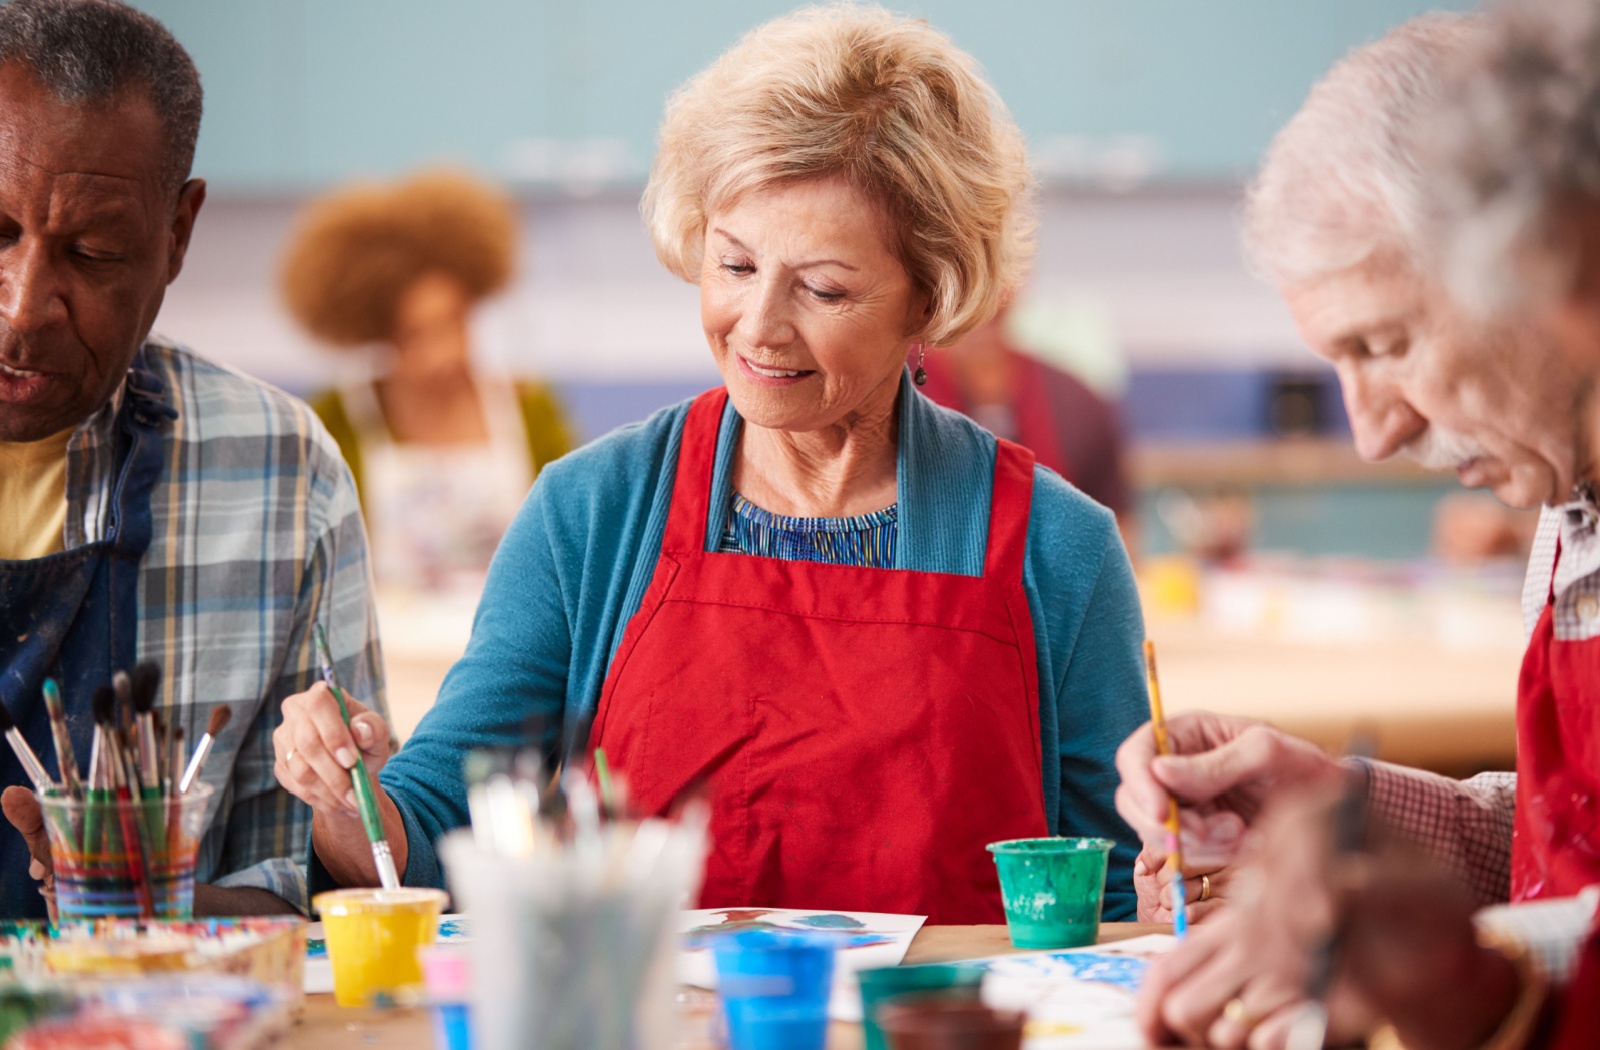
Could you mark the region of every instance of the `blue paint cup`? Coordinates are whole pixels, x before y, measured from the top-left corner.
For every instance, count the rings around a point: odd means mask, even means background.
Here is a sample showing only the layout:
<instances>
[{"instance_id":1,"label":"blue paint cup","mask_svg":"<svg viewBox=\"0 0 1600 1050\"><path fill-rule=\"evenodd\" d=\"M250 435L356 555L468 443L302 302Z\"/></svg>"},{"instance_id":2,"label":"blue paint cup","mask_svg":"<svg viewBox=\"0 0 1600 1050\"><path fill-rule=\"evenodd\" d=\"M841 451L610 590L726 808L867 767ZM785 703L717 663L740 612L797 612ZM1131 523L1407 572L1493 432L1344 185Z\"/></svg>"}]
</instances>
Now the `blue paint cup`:
<instances>
[{"instance_id":1,"label":"blue paint cup","mask_svg":"<svg viewBox=\"0 0 1600 1050\"><path fill-rule=\"evenodd\" d=\"M828 1009L838 937L794 931L749 930L718 937L711 942L731 1050L823 1050L827 1038Z\"/></svg>"}]
</instances>

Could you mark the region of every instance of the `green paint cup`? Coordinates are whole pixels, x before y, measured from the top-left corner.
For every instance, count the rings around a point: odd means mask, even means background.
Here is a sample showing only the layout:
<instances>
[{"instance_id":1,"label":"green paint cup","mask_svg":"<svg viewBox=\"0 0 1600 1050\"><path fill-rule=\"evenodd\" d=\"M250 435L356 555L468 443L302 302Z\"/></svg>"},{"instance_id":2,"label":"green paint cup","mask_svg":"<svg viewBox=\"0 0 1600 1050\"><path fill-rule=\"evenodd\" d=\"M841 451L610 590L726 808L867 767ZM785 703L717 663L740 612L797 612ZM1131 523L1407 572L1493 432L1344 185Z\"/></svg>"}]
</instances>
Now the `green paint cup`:
<instances>
[{"instance_id":1,"label":"green paint cup","mask_svg":"<svg viewBox=\"0 0 1600 1050\"><path fill-rule=\"evenodd\" d=\"M1068 948L1093 944L1097 940L1109 853L1115 843L1106 839L1053 837L995 842L986 847L995 857L1010 938L1015 947L1030 949Z\"/></svg>"},{"instance_id":2,"label":"green paint cup","mask_svg":"<svg viewBox=\"0 0 1600 1050\"><path fill-rule=\"evenodd\" d=\"M976 1000L986 967L979 964L929 964L875 968L858 971L863 1009L864 1050L886 1050L885 1036L878 1022L878 1011L881 1004L898 997L916 993L947 992Z\"/></svg>"}]
</instances>

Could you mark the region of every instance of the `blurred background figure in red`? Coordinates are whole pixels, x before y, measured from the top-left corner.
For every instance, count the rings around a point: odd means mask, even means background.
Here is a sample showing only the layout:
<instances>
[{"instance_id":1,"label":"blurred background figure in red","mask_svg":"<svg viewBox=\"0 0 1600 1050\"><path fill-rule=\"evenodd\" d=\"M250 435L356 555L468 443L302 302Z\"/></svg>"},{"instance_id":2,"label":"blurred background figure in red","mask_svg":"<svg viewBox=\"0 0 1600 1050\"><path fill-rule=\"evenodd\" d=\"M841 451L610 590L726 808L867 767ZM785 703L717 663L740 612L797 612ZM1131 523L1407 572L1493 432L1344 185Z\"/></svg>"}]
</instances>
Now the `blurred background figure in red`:
<instances>
[{"instance_id":1,"label":"blurred background figure in red","mask_svg":"<svg viewBox=\"0 0 1600 1050\"><path fill-rule=\"evenodd\" d=\"M994 319L951 346L927 353L923 363L928 378L921 392L939 404L965 414L996 435L1029 448L1037 459L1114 513L1125 541L1133 551L1133 500L1126 467L1123 432L1117 405L1069 370L1046 360L1047 352L1029 344L1016 321L1016 304L1008 304Z\"/></svg>"}]
</instances>

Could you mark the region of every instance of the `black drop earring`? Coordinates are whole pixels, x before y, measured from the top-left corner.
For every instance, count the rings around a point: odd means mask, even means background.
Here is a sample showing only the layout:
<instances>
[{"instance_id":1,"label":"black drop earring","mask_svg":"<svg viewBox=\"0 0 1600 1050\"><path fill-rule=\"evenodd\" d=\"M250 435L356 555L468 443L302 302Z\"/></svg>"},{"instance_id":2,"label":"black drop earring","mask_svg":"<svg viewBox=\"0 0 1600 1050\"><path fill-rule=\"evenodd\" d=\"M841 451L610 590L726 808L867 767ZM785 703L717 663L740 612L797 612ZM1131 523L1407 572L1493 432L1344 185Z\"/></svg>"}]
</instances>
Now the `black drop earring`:
<instances>
[{"instance_id":1,"label":"black drop earring","mask_svg":"<svg viewBox=\"0 0 1600 1050\"><path fill-rule=\"evenodd\" d=\"M920 387L926 384L928 376L924 366L925 348L923 345L919 344L917 348L918 355L917 360L917 366L913 375L913 380L916 385Z\"/></svg>"}]
</instances>

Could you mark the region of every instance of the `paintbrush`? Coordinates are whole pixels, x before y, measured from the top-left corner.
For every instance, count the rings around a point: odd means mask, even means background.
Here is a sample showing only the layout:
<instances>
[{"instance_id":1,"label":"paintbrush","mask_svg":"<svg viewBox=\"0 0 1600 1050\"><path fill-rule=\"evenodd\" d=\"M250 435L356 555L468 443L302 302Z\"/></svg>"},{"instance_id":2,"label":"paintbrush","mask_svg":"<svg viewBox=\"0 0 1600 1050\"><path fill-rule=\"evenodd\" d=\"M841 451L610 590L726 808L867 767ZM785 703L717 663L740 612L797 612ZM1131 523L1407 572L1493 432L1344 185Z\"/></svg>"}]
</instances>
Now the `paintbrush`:
<instances>
[{"instance_id":1,"label":"paintbrush","mask_svg":"<svg viewBox=\"0 0 1600 1050\"><path fill-rule=\"evenodd\" d=\"M369 841L382 889L396 889L401 886L383 826L378 804L358 745L354 765L350 772L359 811ZM313 630L314 647L324 682L337 700L345 726L350 727L350 716L344 693L338 684L324 629L321 624L315 624Z\"/></svg>"},{"instance_id":2,"label":"paintbrush","mask_svg":"<svg viewBox=\"0 0 1600 1050\"><path fill-rule=\"evenodd\" d=\"M1298 1013L1292 1022L1285 1042L1286 1050L1319 1050L1324 1045L1329 1017L1326 1000L1336 974L1339 951L1345 936L1343 918L1317 947L1312 959L1312 970L1307 985L1308 1002ZM1352 769L1332 813L1332 837L1331 860L1336 863L1349 858L1361 849L1366 837L1368 814L1368 776L1357 775ZM1375 752L1375 741L1370 733L1357 730L1346 750L1346 760L1369 759Z\"/></svg>"},{"instance_id":3,"label":"paintbrush","mask_svg":"<svg viewBox=\"0 0 1600 1050\"><path fill-rule=\"evenodd\" d=\"M42 691L52 729L52 736L63 788L68 796L75 800L82 800L82 787L70 733L66 723L63 700L57 683L52 678L46 678L43 683Z\"/></svg>"},{"instance_id":4,"label":"paintbrush","mask_svg":"<svg viewBox=\"0 0 1600 1050\"><path fill-rule=\"evenodd\" d=\"M55 793L58 788L33 750L16 726L4 704L0 702L0 729L22 766L27 776L41 795Z\"/></svg>"},{"instance_id":5,"label":"paintbrush","mask_svg":"<svg viewBox=\"0 0 1600 1050\"><path fill-rule=\"evenodd\" d=\"M137 746L138 766L142 785L145 790L159 790L160 774L160 760L158 756L158 739L154 723L154 703L161 679L160 665L147 661L136 666L132 675L131 694L134 713L134 729Z\"/></svg>"},{"instance_id":6,"label":"paintbrush","mask_svg":"<svg viewBox=\"0 0 1600 1050\"><path fill-rule=\"evenodd\" d=\"M170 756L168 760L168 777L166 783L166 789L169 797L180 793L178 779L186 764L185 729L180 725L174 725L171 730L170 739Z\"/></svg>"},{"instance_id":7,"label":"paintbrush","mask_svg":"<svg viewBox=\"0 0 1600 1050\"><path fill-rule=\"evenodd\" d=\"M167 802L167 850L169 855L177 853L181 843L181 793L177 779L179 771L184 768L184 743L185 729L180 725L174 725L171 730L170 753L167 778L164 784Z\"/></svg>"},{"instance_id":8,"label":"paintbrush","mask_svg":"<svg viewBox=\"0 0 1600 1050\"><path fill-rule=\"evenodd\" d=\"M161 672L159 665L148 661L137 664L132 674L132 699L139 785L140 812L150 842L155 843L165 840L164 826L165 818L159 804L162 797L160 748L155 722L154 702L160 686Z\"/></svg>"},{"instance_id":9,"label":"paintbrush","mask_svg":"<svg viewBox=\"0 0 1600 1050\"><path fill-rule=\"evenodd\" d=\"M183 774L179 787L179 794L186 794L202 770L217 737L233 717L231 709L223 704L213 708L208 720L206 731L195 745L195 749Z\"/></svg>"},{"instance_id":10,"label":"paintbrush","mask_svg":"<svg viewBox=\"0 0 1600 1050\"><path fill-rule=\"evenodd\" d=\"M102 838L105 806L111 797L108 788L109 738L114 730L116 700L114 690L109 686L99 686L92 695L92 708L94 723L86 797L83 853L88 854L97 852Z\"/></svg>"},{"instance_id":11,"label":"paintbrush","mask_svg":"<svg viewBox=\"0 0 1600 1050\"><path fill-rule=\"evenodd\" d=\"M143 842L144 834L139 825L133 799L137 770L132 756L124 744L124 736L119 729L114 728L106 734L108 746L107 752L117 815L122 836L128 876L133 885L143 917L152 918L154 914Z\"/></svg>"},{"instance_id":12,"label":"paintbrush","mask_svg":"<svg viewBox=\"0 0 1600 1050\"><path fill-rule=\"evenodd\" d=\"M1188 926L1186 893L1182 871L1180 810L1177 798L1169 793L1165 844L1167 851L1166 867L1172 874L1174 933L1180 939L1186 936ZM1143 644L1147 672L1152 726L1159 755L1173 754L1162 705L1154 644L1148 638Z\"/></svg>"},{"instance_id":13,"label":"paintbrush","mask_svg":"<svg viewBox=\"0 0 1600 1050\"><path fill-rule=\"evenodd\" d=\"M117 728L131 732L133 724L132 684L130 675L125 671L118 671L113 674L112 685L117 702L115 724Z\"/></svg>"}]
</instances>

